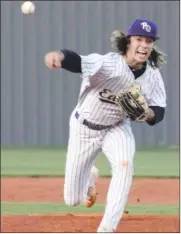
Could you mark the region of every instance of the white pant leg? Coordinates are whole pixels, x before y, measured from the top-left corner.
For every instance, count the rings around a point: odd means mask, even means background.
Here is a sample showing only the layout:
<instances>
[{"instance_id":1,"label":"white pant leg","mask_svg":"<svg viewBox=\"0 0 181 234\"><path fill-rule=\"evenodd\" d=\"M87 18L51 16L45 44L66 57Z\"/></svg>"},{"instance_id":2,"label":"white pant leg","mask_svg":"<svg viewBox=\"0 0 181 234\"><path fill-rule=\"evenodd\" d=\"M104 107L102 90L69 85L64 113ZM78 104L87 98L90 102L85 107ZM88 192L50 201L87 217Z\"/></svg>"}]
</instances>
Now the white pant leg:
<instances>
[{"instance_id":1,"label":"white pant leg","mask_svg":"<svg viewBox=\"0 0 181 234\"><path fill-rule=\"evenodd\" d=\"M100 140L102 136L99 131L91 130L84 125L79 123L77 119L72 115L70 122L70 127L69 140L65 172L64 196L65 203L70 206L74 206L79 204L87 199L87 193L91 182L92 184L91 177L91 169L95 160L96 156L100 150Z\"/></svg>"},{"instance_id":2,"label":"white pant leg","mask_svg":"<svg viewBox=\"0 0 181 234\"><path fill-rule=\"evenodd\" d=\"M111 165L112 171L112 178L110 183L108 192L107 197L107 203L104 215L97 232L102 232L102 230L106 230L110 232L116 229L123 214L132 182L133 172L133 162L135 151L135 140L132 132L131 127L129 122L125 122L124 125L116 127L107 132L106 136L104 137L102 149L106 155Z\"/></svg>"}]
</instances>

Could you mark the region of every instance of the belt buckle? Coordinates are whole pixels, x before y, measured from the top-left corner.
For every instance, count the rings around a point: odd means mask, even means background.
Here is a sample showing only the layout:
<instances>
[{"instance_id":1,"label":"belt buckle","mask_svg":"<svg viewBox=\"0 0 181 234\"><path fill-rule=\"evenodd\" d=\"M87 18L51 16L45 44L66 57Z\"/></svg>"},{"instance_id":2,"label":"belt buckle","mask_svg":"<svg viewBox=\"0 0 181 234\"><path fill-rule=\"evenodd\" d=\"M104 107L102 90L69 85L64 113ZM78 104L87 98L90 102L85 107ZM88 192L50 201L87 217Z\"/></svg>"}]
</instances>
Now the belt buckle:
<instances>
[{"instance_id":1,"label":"belt buckle","mask_svg":"<svg viewBox=\"0 0 181 234\"><path fill-rule=\"evenodd\" d=\"M84 119L76 110L75 115L76 119L80 121L79 122L83 124L84 120Z\"/></svg>"}]
</instances>

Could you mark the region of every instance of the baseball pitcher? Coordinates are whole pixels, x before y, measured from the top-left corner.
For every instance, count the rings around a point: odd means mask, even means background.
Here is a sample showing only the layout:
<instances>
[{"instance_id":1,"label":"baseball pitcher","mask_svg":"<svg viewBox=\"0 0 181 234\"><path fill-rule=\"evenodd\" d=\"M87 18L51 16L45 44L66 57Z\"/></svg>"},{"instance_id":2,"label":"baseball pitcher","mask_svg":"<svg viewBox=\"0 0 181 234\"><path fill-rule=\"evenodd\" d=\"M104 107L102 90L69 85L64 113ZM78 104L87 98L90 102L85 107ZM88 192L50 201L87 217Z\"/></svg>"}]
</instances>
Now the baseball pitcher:
<instances>
[{"instance_id":1,"label":"baseball pitcher","mask_svg":"<svg viewBox=\"0 0 181 234\"><path fill-rule=\"evenodd\" d=\"M135 152L135 141L131 126L132 121L148 123L146 124L153 126L163 120L166 106L166 93L161 74L159 69L164 60L163 54L155 48L155 42L159 39L157 31L157 27L154 22L144 19L136 19L130 26L126 34L116 31L112 34L111 41L117 50L103 55L95 53L87 55L80 55L73 51L65 49L51 52L45 55L45 63L48 68L62 68L68 71L81 74L82 82L79 96L77 104L70 117L70 127L68 148L65 172L64 197L65 203L70 206L74 206L83 203L89 208L96 202L96 183L98 176L98 170L94 165L97 154L102 151L108 159L112 170L112 176L107 196L107 200L105 210L102 221L98 227L97 232L115 232L123 214L132 182L133 174L133 163Z\"/></svg>"}]
</instances>

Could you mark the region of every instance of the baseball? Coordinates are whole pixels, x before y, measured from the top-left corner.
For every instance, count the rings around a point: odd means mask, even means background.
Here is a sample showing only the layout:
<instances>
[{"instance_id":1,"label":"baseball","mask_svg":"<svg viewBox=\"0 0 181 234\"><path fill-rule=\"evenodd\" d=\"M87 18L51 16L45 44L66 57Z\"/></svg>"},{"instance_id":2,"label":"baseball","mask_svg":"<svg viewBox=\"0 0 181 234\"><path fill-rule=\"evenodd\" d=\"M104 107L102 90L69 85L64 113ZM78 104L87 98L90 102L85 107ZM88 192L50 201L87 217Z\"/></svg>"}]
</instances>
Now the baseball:
<instances>
[{"instance_id":1,"label":"baseball","mask_svg":"<svg viewBox=\"0 0 181 234\"><path fill-rule=\"evenodd\" d=\"M35 9L35 7L33 3L34 2L28 1L24 2L23 2L21 6L21 11L22 9L23 14L29 15L34 13Z\"/></svg>"}]
</instances>

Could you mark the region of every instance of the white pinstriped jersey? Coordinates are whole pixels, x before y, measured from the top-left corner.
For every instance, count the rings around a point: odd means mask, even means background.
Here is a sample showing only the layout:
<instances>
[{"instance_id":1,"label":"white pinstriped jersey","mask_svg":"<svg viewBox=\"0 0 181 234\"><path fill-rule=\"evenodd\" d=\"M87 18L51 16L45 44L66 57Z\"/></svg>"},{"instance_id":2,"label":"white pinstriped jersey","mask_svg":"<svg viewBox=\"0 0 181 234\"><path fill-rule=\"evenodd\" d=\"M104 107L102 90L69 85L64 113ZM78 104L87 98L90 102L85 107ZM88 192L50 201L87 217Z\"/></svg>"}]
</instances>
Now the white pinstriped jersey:
<instances>
[{"instance_id":1,"label":"white pinstriped jersey","mask_svg":"<svg viewBox=\"0 0 181 234\"><path fill-rule=\"evenodd\" d=\"M135 80L134 74L133 73L127 64L123 56L118 53L112 52L105 55L95 54L91 54L87 56L81 56L82 64L82 79L83 79L79 96L78 103L76 109L79 113L81 117L87 120L96 124L109 125L115 124L126 117L124 112L120 110L120 108L114 104L101 101L100 99L102 95L106 96L108 92L104 89L107 89L114 93L123 91L130 85L136 82L140 84L142 92L145 97L147 101L149 106L155 106L166 107L166 97L165 88L163 82L162 77L158 69L154 69L148 64L145 72L139 77Z\"/></svg>"}]
</instances>

